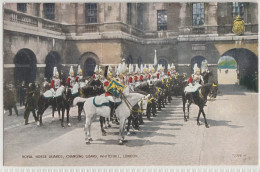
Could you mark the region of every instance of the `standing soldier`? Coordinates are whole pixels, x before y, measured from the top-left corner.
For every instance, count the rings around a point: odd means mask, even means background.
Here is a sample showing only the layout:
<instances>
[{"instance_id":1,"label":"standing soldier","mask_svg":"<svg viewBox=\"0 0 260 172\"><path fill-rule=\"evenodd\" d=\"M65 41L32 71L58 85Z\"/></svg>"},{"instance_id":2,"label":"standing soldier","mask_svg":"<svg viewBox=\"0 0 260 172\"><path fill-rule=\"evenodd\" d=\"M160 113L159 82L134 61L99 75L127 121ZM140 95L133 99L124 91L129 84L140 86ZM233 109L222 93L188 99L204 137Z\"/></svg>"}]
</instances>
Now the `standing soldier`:
<instances>
[{"instance_id":1,"label":"standing soldier","mask_svg":"<svg viewBox=\"0 0 260 172\"><path fill-rule=\"evenodd\" d=\"M66 83L69 88L73 88L74 84L75 86L76 80L74 76L74 71L72 65L69 72L69 77L67 78Z\"/></svg>"},{"instance_id":2,"label":"standing soldier","mask_svg":"<svg viewBox=\"0 0 260 172\"><path fill-rule=\"evenodd\" d=\"M31 111L33 114L33 118L34 116L35 121L37 121L37 119L36 115L35 110L37 106L37 103L36 96L37 98L36 89L35 83L30 83L26 94L26 100L24 116L25 121L25 125L28 125L28 121L30 113Z\"/></svg>"},{"instance_id":3,"label":"standing soldier","mask_svg":"<svg viewBox=\"0 0 260 172\"><path fill-rule=\"evenodd\" d=\"M25 94L26 90L25 86L25 82L23 81L20 87L20 91L19 89L20 94L19 99L20 97L20 106L24 106L25 102Z\"/></svg>"}]
</instances>

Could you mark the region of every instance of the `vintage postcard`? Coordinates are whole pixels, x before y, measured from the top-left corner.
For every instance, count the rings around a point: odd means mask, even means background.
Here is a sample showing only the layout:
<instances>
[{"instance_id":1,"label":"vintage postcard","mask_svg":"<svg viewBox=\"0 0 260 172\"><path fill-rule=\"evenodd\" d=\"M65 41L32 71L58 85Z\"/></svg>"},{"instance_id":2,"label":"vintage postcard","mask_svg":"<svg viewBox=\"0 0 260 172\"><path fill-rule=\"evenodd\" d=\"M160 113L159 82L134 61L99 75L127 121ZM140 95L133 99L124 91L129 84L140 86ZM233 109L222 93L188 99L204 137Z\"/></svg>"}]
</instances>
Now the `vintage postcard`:
<instances>
[{"instance_id":1,"label":"vintage postcard","mask_svg":"<svg viewBox=\"0 0 260 172\"><path fill-rule=\"evenodd\" d=\"M258 166L258 35L258 1L242 1L216 2L210 1L186 2L182 1L164 2L57 2L7 2L2 2L3 38L3 63L2 67L3 75L3 167L87 166L91 167L126 166L130 167L173 166Z\"/></svg>"}]
</instances>

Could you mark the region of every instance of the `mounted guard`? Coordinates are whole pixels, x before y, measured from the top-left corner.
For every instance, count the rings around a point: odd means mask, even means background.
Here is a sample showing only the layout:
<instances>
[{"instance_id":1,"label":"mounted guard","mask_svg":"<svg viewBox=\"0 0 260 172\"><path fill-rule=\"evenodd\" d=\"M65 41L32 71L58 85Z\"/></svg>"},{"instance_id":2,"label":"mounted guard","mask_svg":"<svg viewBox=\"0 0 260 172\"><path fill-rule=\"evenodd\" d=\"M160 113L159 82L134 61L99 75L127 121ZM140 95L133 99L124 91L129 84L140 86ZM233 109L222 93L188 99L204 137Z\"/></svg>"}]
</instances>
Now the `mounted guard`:
<instances>
[{"instance_id":1,"label":"mounted guard","mask_svg":"<svg viewBox=\"0 0 260 172\"><path fill-rule=\"evenodd\" d=\"M184 88L186 89L184 90L186 93L191 92L195 92L200 88L202 84L204 84L203 78L200 74L200 68L197 68L197 71L193 74L191 76L188 81L188 86Z\"/></svg>"}]
</instances>

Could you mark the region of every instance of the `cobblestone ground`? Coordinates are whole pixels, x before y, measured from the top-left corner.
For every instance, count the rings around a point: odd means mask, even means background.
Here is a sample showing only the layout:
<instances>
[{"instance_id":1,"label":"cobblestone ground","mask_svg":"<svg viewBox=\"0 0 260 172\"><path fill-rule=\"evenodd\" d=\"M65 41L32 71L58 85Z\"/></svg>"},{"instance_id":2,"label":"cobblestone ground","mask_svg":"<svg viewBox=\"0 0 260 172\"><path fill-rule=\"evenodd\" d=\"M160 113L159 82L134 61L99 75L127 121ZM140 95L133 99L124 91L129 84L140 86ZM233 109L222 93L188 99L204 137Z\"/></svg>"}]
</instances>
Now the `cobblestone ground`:
<instances>
[{"instance_id":1,"label":"cobblestone ground","mask_svg":"<svg viewBox=\"0 0 260 172\"><path fill-rule=\"evenodd\" d=\"M112 123L112 128L107 129L108 135L102 136L98 120L92 125L92 136L94 140L90 145L86 145L84 141L85 136L83 131L84 117L82 122L78 122L77 117L77 108L72 108L71 113L71 127L61 128L57 114L55 114L55 121L51 120L50 109L45 113L43 121L43 126L39 127L35 124L31 113L30 120L30 124L26 126L23 125L22 109L19 110L19 116L4 114L4 164L8 166L157 166L180 165L256 165L258 162L258 94L246 90L241 87L235 86L224 86L219 88L220 93L216 100L212 102L208 102L205 110L210 128L206 129L204 125L197 126L196 120L198 109L195 105L191 106L190 120L184 123L183 116L181 98L174 97L172 103L167 105L163 110L158 112L158 116L149 121L144 117L145 124L141 126L141 131L132 131L130 136L125 137L129 141L122 146L117 144L118 126ZM201 123L204 124L204 120L201 117Z\"/></svg>"}]
</instances>

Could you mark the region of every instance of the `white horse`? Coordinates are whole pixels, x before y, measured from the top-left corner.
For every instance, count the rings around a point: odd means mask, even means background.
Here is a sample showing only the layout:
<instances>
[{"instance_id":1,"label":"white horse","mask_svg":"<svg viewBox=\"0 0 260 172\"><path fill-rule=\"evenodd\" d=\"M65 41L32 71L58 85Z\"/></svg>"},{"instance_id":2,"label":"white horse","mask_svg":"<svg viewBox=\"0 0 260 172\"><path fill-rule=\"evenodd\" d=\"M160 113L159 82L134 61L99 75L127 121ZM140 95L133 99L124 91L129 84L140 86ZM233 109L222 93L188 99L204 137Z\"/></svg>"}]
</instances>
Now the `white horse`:
<instances>
[{"instance_id":1,"label":"white horse","mask_svg":"<svg viewBox=\"0 0 260 172\"><path fill-rule=\"evenodd\" d=\"M84 102L84 111L86 115L85 133L86 139L85 137L86 144L89 144L91 140L92 142L91 133L91 125L94 120L97 116L102 116L106 118L110 118L110 107L105 105L103 106L99 106L100 104L104 104L109 103L109 100L103 95L99 96L93 97L87 98L81 98L79 97L75 98L73 104L75 105L79 102ZM137 93L129 93L129 87L125 88L123 94L126 99L122 100L122 102L117 108L115 111L116 115L119 120L120 125L119 130L119 135L118 140L119 138L119 144L123 144L125 135L124 136L124 131L126 120L130 115L131 111L130 108L140 101L143 97L147 99L145 95ZM99 100L99 104L98 107L94 105L95 99Z\"/></svg>"}]
</instances>

